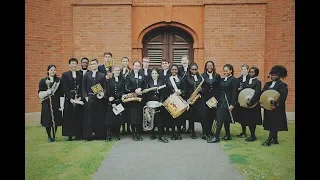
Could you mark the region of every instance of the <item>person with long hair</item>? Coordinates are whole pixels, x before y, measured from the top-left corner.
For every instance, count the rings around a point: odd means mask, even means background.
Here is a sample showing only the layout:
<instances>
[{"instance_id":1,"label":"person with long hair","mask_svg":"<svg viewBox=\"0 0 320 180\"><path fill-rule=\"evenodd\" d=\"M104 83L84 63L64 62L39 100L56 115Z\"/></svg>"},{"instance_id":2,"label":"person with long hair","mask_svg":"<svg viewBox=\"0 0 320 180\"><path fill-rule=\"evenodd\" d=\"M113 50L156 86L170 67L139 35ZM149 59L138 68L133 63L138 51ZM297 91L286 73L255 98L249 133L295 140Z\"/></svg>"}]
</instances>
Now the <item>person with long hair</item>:
<instances>
[{"instance_id":1,"label":"person with long hair","mask_svg":"<svg viewBox=\"0 0 320 180\"><path fill-rule=\"evenodd\" d=\"M143 104L143 100L139 101L134 101L126 102L128 109L127 107L128 113L128 117L130 118L129 122L131 126L132 134L132 139L135 141L142 141L143 139L140 134L142 133L142 122ZM146 82L144 78L143 71L140 71L141 67L141 62L137 60L136 59L133 63L133 68L128 75L125 80L125 83L126 93L135 93L137 94L137 98L143 98L142 93L142 91L145 87L145 82Z\"/></svg>"},{"instance_id":2,"label":"person with long hair","mask_svg":"<svg viewBox=\"0 0 320 180\"><path fill-rule=\"evenodd\" d=\"M162 106L161 106L154 109L156 113L154 115L154 127L152 130L152 134L150 138L152 140L156 139L157 138L155 130L156 127L158 130L158 141L161 142L166 143L170 142L162 135L164 135L164 131L163 127L166 119L162 118L161 113L167 110ZM147 81L146 88L159 87L164 85L164 81L161 79L159 79L159 71L157 68L153 68L151 73L152 79L150 79ZM165 100L164 98L164 94L165 88L161 88L163 89L148 91L150 92L146 93L146 101L157 101L161 103Z\"/></svg>"},{"instance_id":3,"label":"person with long hair","mask_svg":"<svg viewBox=\"0 0 320 180\"><path fill-rule=\"evenodd\" d=\"M121 98L125 91L125 81L124 76L121 76L120 68L118 66L114 66L113 69L113 76L107 82L107 92L106 90L107 95L106 96L108 100L108 105L107 110L108 108L108 113L106 113L105 123L107 126L107 132L106 141L111 141L112 139L112 135L114 135L114 139L116 140L120 140L120 126L124 121L125 120L123 116L124 111L118 114L114 113L113 108L118 109L116 108L119 104L123 104L121 100Z\"/></svg>"},{"instance_id":4,"label":"person with long hair","mask_svg":"<svg viewBox=\"0 0 320 180\"><path fill-rule=\"evenodd\" d=\"M171 95L175 93L179 96L181 96L186 101L185 92L183 81L183 78L178 75L179 71L178 70L178 65L174 64L171 67L171 75L169 78L168 82L166 82L167 89L167 93L165 95L165 99ZM182 139L181 134L181 125L182 127L185 123L185 116L186 112L185 112L178 117L174 119L173 118L171 115L170 117L171 118L167 120L167 127L171 128L172 129L171 136L171 140L180 140Z\"/></svg>"},{"instance_id":5,"label":"person with long hair","mask_svg":"<svg viewBox=\"0 0 320 180\"><path fill-rule=\"evenodd\" d=\"M46 128L46 130L48 138L48 142L55 142L56 139L55 139L57 131L57 127L62 125L62 112L59 110L60 106L60 97L63 97L63 95L60 84L60 79L56 74L56 66L52 64L50 64L47 68L47 76L43 78L39 81L39 85L38 94L40 99L42 100L41 104L41 125ZM51 131L53 132L51 135Z\"/></svg>"},{"instance_id":6,"label":"person with long hair","mask_svg":"<svg viewBox=\"0 0 320 180\"><path fill-rule=\"evenodd\" d=\"M264 109L263 118L263 124L264 130L265 130L269 131L269 135L267 139L262 145L265 146L271 146L271 144L279 144L278 137L278 132L281 131L288 131L288 130L285 101L286 101L288 93L288 88L286 83L281 80L287 77L287 70L284 66L280 65L276 65L271 68L269 75L270 74L271 81L265 83L263 90L262 88L262 93L267 90L273 90L278 91L280 95L277 101L276 102L272 102L271 110Z\"/></svg>"},{"instance_id":7,"label":"person with long hair","mask_svg":"<svg viewBox=\"0 0 320 180\"><path fill-rule=\"evenodd\" d=\"M250 137L246 138L245 141L247 142L251 142L256 140L257 139L255 133L256 125L262 125L261 107L259 101L261 93L261 82L257 77L259 74L259 69L256 67L250 67L249 70L249 76L243 84L243 89L250 88L254 90L255 91L253 96L252 97L245 105L241 107L241 105L237 111L241 112L241 125L245 127L248 126L250 131ZM251 108L254 104L255 106Z\"/></svg>"},{"instance_id":8,"label":"person with long hair","mask_svg":"<svg viewBox=\"0 0 320 180\"><path fill-rule=\"evenodd\" d=\"M193 105L190 105L190 107L188 111L187 111L189 119L189 128L191 131L191 136L192 140L197 138L195 131L195 122L200 122L202 125L204 121L204 107L203 98L200 97L195 101ZM192 63L188 66L190 67L186 77L184 80L184 87L186 94L186 98L189 99L194 91L198 88L199 85L202 81L202 77L199 73L198 70L198 66L196 63ZM197 94L202 94L200 91L203 89L200 86L199 91Z\"/></svg>"},{"instance_id":9,"label":"person with long hair","mask_svg":"<svg viewBox=\"0 0 320 180\"><path fill-rule=\"evenodd\" d=\"M215 65L213 61L207 61L205 64L204 68L204 72L202 75L203 79L204 77L204 82L202 86L202 97L204 105L204 114L205 118L203 123L202 121L203 133L202 139L205 140L210 139L213 135L213 131L212 129L214 120L216 119L216 114L217 108L215 107L209 107L206 103L207 101L213 97L217 100L219 99L220 95L220 86L221 76L216 71Z\"/></svg>"},{"instance_id":10,"label":"person with long hair","mask_svg":"<svg viewBox=\"0 0 320 180\"><path fill-rule=\"evenodd\" d=\"M129 66L129 58L127 57L122 57L121 61L120 76L121 76L125 79L130 72L131 68ZM122 130L121 134L129 134L131 133L130 128L130 124L128 120L129 119L128 115L128 111L123 111L122 115L122 119L124 120L120 127ZM125 102L123 105L124 109L127 109L127 105Z\"/></svg>"},{"instance_id":11,"label":"person with long hair","mask_svg":"<svg viewBox=\"0 0 320 180\"><path fill-rule=\"evenodd\" d=\"M231 123L234 116L232 111L237 102L238 97L238 82L236 78L234 76L234 69L232 65L230 64L225 64L223 67L225 77L220 82L220 89L221 91L219 99L218 98L217 111L216 116L217 126L215 134L212 138L208 139L207 140L208 143L215 143L220 141L220 134L222 127L223 124L225 129L226 134L223 138L223 140L231 140L230 127L230 123Z\"/></svg>"}]
</instances>

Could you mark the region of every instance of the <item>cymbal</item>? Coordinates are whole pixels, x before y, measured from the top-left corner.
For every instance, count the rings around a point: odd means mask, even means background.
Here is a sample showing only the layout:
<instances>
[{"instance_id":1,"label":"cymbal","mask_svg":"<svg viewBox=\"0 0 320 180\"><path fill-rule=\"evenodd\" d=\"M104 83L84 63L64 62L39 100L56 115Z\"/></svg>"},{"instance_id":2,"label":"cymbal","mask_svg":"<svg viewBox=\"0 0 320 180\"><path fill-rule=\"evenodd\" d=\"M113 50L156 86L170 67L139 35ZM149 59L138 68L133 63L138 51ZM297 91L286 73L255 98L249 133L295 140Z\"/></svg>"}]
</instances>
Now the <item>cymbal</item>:
<instances>
[{"instance_id":1,"label":"cymbal","mask_svg":"<svg viewBox=\"0 0 320 180\"><path fill-rule=\"evenodd\" d=\"M240 105L240 106L247 105L247 103L253 96L255 92L255 90L250 88L246 88L242 90L241 90L238 96L238 101ZM255 107L258 103L258 102L253 105L248 108L251 108Z\"/></svg>"},{"instance_id":2,"label":"cymbal","mask_svg":"<svg viewBox=\"0 0 320 180\"><path fill-rule=\"evenodd\" d=\"M280 97L280 93L278 91L274 90L267 90L263 92L260 97L260 101L261 107L267 110L272 110L271 107L272 106L271 101L278 101L279 97Z\"/></svg>"}]
</instances>

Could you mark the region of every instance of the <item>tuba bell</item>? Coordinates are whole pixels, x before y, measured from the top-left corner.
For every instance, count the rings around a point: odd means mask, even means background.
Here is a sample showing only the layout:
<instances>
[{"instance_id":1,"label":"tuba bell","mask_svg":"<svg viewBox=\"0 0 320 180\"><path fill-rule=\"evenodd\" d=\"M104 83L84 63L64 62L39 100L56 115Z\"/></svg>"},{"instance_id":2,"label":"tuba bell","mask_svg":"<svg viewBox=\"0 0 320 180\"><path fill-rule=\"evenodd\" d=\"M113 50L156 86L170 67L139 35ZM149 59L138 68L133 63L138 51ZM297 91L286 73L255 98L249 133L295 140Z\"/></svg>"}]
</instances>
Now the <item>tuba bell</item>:
<instances>
[{"instance_id":1,"label":"tuba bell","mask_svg":"<svg viewBox=\"0 0 320 180\"><path fill-rule=\"evenodd\" d=\"M149 131L153 129L154 127L154 119L155 113L161 112L158 110L157 112L157 108L163 105L161 103L157 101L148 101L144 107L143 108L143 128L145 131Z\"/></svg>"},{"instance_id":2,"label":"tuba bell","mask_svg":"<svg viewBox=\"0 0 320 180\"><path fill-rule=\"evenodd\" d=\"M246 89L242 89L239 94L238 97L238 101L240 105L241 106L246 105L248 101L249 102L253 96L255 92L255 90L250 88L244 88ZM256 106L258 103L258 102L253 105L251 106L248 106L248 108L252 108Z\"/></svg>"},{"instance_id":3,"label":"tuba bell","mask_svg":"<svg viewBox=\"0 0 320 180\"><path fill-rule=\"evenodd\" d=\"M274 90L268 90L264 91L261 95L260 98L259 102L260 100L261 107L267 110L272 110L272 108L271 108L274 102L275 104L276 100L277 102L280 96L280 93L278 91Z\"/></svg>"}]
</instances>

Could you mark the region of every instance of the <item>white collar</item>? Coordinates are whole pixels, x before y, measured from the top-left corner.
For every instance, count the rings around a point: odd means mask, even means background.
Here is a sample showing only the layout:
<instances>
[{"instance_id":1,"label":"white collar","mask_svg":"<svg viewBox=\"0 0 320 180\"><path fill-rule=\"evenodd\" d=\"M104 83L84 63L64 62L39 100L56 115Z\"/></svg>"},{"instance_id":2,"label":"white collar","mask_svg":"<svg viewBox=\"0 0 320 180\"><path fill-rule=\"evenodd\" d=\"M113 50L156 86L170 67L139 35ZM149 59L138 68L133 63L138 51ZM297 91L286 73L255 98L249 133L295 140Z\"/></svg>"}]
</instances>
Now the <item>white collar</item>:
<instances>
[{"instance_id":1,"label":"white collar","mask_svg":"<svg viewBox=\"0 0 320 180\"><path fill-rule=\"evenodd\" d=\"M97 68L96 70L92 70L92 72L96 73L98 70Z\"/></svg>"},{"instance_id":2,"label":"white collar","mask_svg":"<svg viewBox=\"0 0 320 180\"><path fill-rule=\"evenodd\" d=\"M54 77L48 76L51 83L52 82L53 82Z\"/></svg>"},{"instance_id":3,"label":"white collar","mask_svg":"<svg viewBox=\"0 0 320 180\"><path fill-rule=\"evenodd\" d=\"M209 75L209 79L213 79L213 72L209 73L209 72L206 73Z\"/></svg>"},{"instance_id":4,"label":"white collar","mask_svg":"<svg viewBox=\"0 0 320 180\"><path fill-rule=\"evenodd\" d=\"M258 78L256 77L252 78L249 79L249 84L252 84L252 80Z\"/></svg>"},{"instance_id":5,"label":"white collar","mask_svg":"<svg viewBox=\"0 0 320 180\"><path fill-rule=\"evenodd\" d=\"M76 71L72 71L71 69L72 75L73 76L71 77L76 78Z\"/></svg>"},{"instance_id":6,"label":"white collar","mask_svg":"<svg viewBox=\"0 0 320 180\"><path fill-rule=\"evenodd\" d=\"M138 72L134 72L135 78L138 78Z\"/></svg>"},{"instance_id":7,"label":"white collar","mask_svg":"<svg viewBox=\"0 0 320 180\"><path fill-rule=\"evenodd\" d=\"M154 85L157 85L157 80L152 80L154 81Z\"/></svg>"},{"instance_id":8,"label":"white collar","mask_svg":"<svg viewBox=\"0 0 320 180\"><path fill-rule=\"evenodd\" d=\"M186 71L187 71L188 66L183 66L185 72Z\"/></svg>"},{"instance_id":9,"label":"white collar","mask_svg":"<svg viewBox=\"0 0 320 180\"><path fill-rule=\"evenodd\" d=\"M231 73L229 76L225 77L224 81L228 81L226 80L231 76L233 75Z\"/></svg>"},{"instance_id":10,"label":"white collar","mask_svg":"<svg viewBox=\"0 0 320 180\"><path fill-rule=\"evenodd\" d=\"M270 87L269 88L275 87L273 86L279 81L272 81L272 83Z\"/></svg>"},{"instance_id":11,"label":"white collar","mask_svg":"<svg viewBox=\"0 0 320 180\"><path fill-rule=\"evenodd\" d=\"M118 76L113 76L115 77L115 81L118 82Z\"/></svg>"},{"instance_id":12,"label":"white collar","mask_svg":"<svg viewBox=\"0 0 320 180\"><path fill-rule=\"evenodd\" d=\"M246 78L248 74L247 75L243 75L242 78L242 82L245 82L246 80Z\"/></svg>"},{"instance_id":13,"label":"white collar","mask_svg":"<svg viewBox=\"0 0 320 180\"><path fill-rule=\"evenodd\" d=\"M197 75L192 75L195 81L198 81Z\"/></svg>"}]
</instances>

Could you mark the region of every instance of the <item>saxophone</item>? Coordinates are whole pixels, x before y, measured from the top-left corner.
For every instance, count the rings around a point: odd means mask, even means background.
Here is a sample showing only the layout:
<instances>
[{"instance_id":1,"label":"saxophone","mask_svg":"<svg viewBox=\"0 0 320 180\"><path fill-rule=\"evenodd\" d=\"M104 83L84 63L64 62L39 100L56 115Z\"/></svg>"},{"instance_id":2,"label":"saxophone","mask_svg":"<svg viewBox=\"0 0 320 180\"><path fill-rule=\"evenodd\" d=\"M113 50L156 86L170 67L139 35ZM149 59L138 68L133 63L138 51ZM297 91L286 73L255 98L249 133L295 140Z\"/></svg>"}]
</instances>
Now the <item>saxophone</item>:
<instances>
[{"instance_id":1,"label":"saxophone","mask_svg":"<svg viewBox=\"0 0 320 180\"><path fill-rule=\"evenodd\" d=\"M136 101L141 102L142 98L138 97L138 94L134 92L133 93L129 93L122 96L122 99L121 97L122 102L126 103L127 102ZM142 92L142 94L146 93L150 91L158 89L158 87L150 87L152 88L144 89Z\"/></svg>"},{"instance_id":2,"label":"saxophone","mask_svg":"<svg viewBox=\"0 0 320 180\"><path fill-rule=\"evenodd\" d=\"M191 95L187 101L190 105L193 105L196 101L196 100L200 98L201 96L199 93L201 87L204 82L204 78L200 75L202 79L202 81L200 83Z\"/></svg>"}]
</instances>

